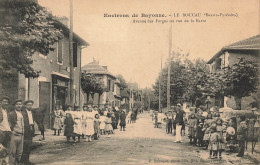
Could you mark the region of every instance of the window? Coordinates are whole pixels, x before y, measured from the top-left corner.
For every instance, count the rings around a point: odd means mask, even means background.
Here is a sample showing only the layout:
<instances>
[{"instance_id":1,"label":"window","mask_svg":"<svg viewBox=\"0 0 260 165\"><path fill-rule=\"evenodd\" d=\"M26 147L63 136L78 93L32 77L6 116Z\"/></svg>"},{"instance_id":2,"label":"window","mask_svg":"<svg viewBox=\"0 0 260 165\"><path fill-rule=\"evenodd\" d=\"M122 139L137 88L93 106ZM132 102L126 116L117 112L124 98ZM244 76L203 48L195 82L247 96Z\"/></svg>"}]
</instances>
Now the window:
<instances>
[{"instance_id":1,"label":"window","mask_svg":"<svg viewBox=\"0 0 260 165\"><path fill-rule=\"evenodd\" d=\"M61 40L58 42L57 51L57 62L58 64L62 64L63 62L63 44Z\"/></svg>"},{"instance_id":2,"label":"window","mask_svg":"<svg viewBox=\"0 0 260 165\"><path fill-rule=\"evenodd\" d=\"M115 87L114 81L112 81L112 92L114 92L114 85Z\"/></svg>"},{"instance_id":3,"label":"window","mask_svg":"<svg viewBox=\"0 0 260 165\"><path fill-rule=\"evenodd\" d=\"M111 80L109 78L107 82L108 91L112 90L111 89Z\"/></svg>"},{"instance_id":4,"label":"window","mask_svg":"<svg viewBox=\"0 0 260 165\"><path fill-rule=\"evenodd\" d=\"M73 67L77 67L77 43L73 43Z\"/></svg>"}]
</instances>

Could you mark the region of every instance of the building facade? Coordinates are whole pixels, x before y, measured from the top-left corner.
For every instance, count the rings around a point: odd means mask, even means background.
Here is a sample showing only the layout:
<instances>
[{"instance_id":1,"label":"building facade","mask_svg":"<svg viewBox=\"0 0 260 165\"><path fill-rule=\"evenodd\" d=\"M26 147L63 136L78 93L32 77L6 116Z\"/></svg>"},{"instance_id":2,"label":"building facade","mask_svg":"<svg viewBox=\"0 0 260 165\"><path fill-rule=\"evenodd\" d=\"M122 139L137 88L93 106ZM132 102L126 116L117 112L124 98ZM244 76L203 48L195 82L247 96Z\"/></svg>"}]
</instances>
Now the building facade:
<instances>
[{"instance_id":1,"label":"building facade","mask_svg":"<svg viewBox=\"0 0 260 165\"><path fill-rule=\"evenodd\" d=\"M91 101L94 103L92 104L98 105L102 108L106 105L110 106L108 107L113 107L117 106L119 107L121 106L120 101L121 103L120 89L118 84L120 83L112 73L110 73L107 67L108 66L103 66L99 65L99 62L94 59L93 60L91 63L89 63L82 67L82 70L86 71L86 73L90 73L102 79L104 83L104 84L107 88L107 92L106 90L99 98L99 94L96 93L91 96L91 98L89 98L89 100L85 99L85 104L88 104L90 100ZM88 98L85 93L85 98Z\"/></svg>"},{"instance_id":2,"label":"building facade","mask_svg":"<svg viewBox=\"0 0 260 165\"><path fill-rule=\"evenodd\" d=\"M257 35L241 41L239 41L224 47L209 60L207 64L209 65L210 72L214 72L223 70L226 67L231 66L238 62L240 58L243 58L253 62L258 62L259 58L260 46L260 35ZM214 106L215 105L221 107L229 107L236 110L236 106L234 97L228 97L216 96L212 98ZM246 109L251 106L249 104L253 101L252 96L248 96L250 97L246 97L242 98L242 109Z\"/></svg>"},{"instance_id":3,"label":"building facade","mask_svg":"<svg viewBox=\"0 0 260 165\"><path fill-rule=\"evenodd\" d=\"M63 24L60 21L59 24L63 30L64 37L53 45L54 51L52 51L46 56L39 53L35 53L32 57L33 62L32 67L36 70L40 71L39 78L26 78L23 74L15 73L16 81L10 80L5 80L5 83L1 84L3 90L1 91L3 95L11 96L11 99L18 99L27 100L29 99L34 101L34 108L39 108L44 109L45 115L44 124L46 128L51 128L52 124L50 115L55 107L56 105L61 106L64 110L70 101L70 88L69 88L71 80L69 70L70 72L69 49L69 31L68 27ZM74 99L72 97L74 104L73 106L80 105L83 99L83 95L81 91L80 79L81 67L81 51L84 46L88 46L88 43L74 33L73 38L73 64L74 68L73 87Z\"/></svg>"}]
</instances>

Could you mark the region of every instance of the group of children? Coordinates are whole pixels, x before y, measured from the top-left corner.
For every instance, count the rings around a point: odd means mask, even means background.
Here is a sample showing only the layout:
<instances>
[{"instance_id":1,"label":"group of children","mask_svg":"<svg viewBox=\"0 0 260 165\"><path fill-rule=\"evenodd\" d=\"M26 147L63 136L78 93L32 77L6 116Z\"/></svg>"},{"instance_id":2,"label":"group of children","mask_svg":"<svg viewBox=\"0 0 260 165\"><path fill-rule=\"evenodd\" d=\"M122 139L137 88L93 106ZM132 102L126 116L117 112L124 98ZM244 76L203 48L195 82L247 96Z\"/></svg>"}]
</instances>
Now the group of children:
<instances>
[{"instance_id":1,"label":"group of children","mask_svg":"<svg viewBox=\"0 0 260 165\"><path fill-rule=\"evenodd\" d=\"M226 133L227 123L222 120L218 112L207 112L205 117L202 110L198 108L196 114L195 111L191 111L189 116L188 119L188 123L190 143L196 145L200 147L204 147L209 150L209 158L213 158L214 159L218 158L221 159L222 157L222 152L225 148L226 142Z\"/></svg>"},{"instance_id":2,"label":"group of children","mask_svg":"<svg viewBox=\"0 0 260 165\"><path fill-rule=\"evenodd\" d=\"M64 130L64 134L67 138L67 142L70 142L71 137L74 142L79 142L81 137L86 139L86 141L91 142L93 138L98 141L100 135L105 134L114 134L114 129L112 125L112 118L115 113L107 108L103 111L98 110L98 106L84 105L82 111L79 107L75 107L74 111L72 110L72 106L68 105L66 111L62 111L61 107L57 106L52 115L54 119L52 120L54 121L53 125L54 135L60 135L62 129ZM120 110L120 122L121 130L125 131L126 121L126 114L125 110ZM76 136L78 139L76 141Z\"/></svg>"}]
</instances>

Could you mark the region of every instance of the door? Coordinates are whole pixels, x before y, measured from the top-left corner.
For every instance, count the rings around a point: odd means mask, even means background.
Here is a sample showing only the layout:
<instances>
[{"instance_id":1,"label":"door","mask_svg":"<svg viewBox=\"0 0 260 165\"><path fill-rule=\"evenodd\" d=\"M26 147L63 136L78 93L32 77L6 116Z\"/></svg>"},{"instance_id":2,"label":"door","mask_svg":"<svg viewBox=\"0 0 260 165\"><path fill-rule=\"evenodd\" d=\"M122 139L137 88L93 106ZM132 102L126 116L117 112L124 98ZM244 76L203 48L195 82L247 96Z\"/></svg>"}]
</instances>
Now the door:
<instances>
[{"instance_id":1,"label":"door","mask_svg":"<svg viewBox=\"0 0 260 165\"><path fill-rule=\"evenodd\" d=\"M50 82L39 82L39 107L44 109L45 114L44 121L44 127L46 128L50 128Z\"/></svg>"}]
</instances>

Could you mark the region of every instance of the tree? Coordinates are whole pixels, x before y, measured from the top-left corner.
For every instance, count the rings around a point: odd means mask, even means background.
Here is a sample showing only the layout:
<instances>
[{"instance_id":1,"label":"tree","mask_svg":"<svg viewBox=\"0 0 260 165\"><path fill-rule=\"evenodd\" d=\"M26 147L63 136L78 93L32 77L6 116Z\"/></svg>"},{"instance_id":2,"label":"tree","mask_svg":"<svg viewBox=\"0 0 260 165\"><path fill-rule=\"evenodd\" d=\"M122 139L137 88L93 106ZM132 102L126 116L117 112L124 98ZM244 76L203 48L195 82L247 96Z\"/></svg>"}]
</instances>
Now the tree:
<instances>
[{"instance_id":1,"label":"tree","mask_svg":"<svg viewBox=\"0 0 260 165\"><path fill-rule=\"evenodd\" d=\"M85 71L84 70L81 74L81 85L83 92L87 94L87 104L89 101L89 96L91 95L95 95L93 94L98 93L99 97L98 104L100 104L100 97L107 89L108 88L104 85L104 81L101 78L94 75L95 74L88 73Z\"/></svg>"},{"instance_id":2,"label":"tree","mask_svg":"<svg viewBox=\"0 0 260 165\"><path fill-rule=\"evenodd\" d=\"M13 69L23 74L27 77L35 78L39 76L40 71L35 70L30 66L33 62L32 57L36 51L46 56L49 52L54 50L52 46L56 42L62 37L61 29L56 26L57 22L53 18L52 14L38 4L36 0L28 0L24 1L18 0L0 0L0 17L1 15L0 27L0 78L11 76Z\"/></svg>"},{"instance_id":3,"label":"tree","mask_svg":"<svg viewBox=\"0 0 260 165\"><path fill-rule=\"evenodd\" d=\"M115 77L120 81L120 82L119 86L121 90L127 88L128 85L127 85L126 81L122 75L120 74Z\"/></svg>"},{"instance_id":4,"label":"tree","mask_svg":"<svg viewBox=\"0 0 260 165\"><path fill-rule=\"evenodd\" d=\"M225 91L227 95L230 95L235 97L235 98L237 109L241 109L241 101L242 97L250 96L252 93L256 93L257 91L257 87L259 83L258 80L258 74L259 76L258 69L259 65L251 61L241 58L240 58L238 62L233 65L232 66L225 69L225 80L226 86Z\"/></svg>"}]
</instances>

